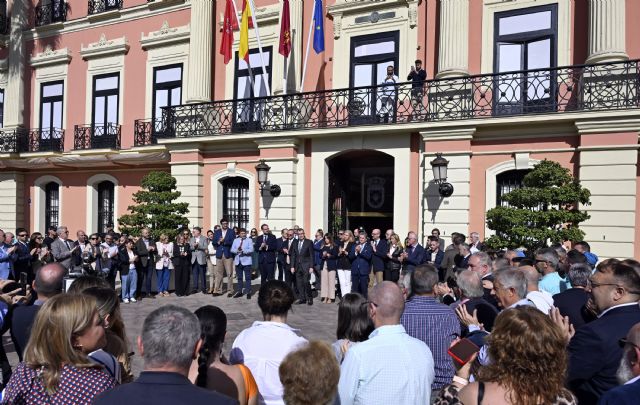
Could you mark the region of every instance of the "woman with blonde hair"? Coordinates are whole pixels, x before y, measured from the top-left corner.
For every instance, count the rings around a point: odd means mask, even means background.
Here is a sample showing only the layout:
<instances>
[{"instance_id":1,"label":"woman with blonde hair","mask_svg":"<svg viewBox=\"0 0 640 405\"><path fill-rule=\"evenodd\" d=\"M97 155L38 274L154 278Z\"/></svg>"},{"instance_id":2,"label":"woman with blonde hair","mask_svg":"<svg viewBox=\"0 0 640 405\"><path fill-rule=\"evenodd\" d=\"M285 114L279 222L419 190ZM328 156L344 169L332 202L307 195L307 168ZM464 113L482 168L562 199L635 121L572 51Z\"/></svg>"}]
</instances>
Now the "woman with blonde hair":
<instances>
[{"instance_id":1,"label":"woman with blonde hair","mask_svg":"<svg viewBox=\"0 0 640 405\"><path fill-rule=\"evenodd\" d=\"M404 250L399 235L393 233L389 239L389 249L387 255L388 259L386 263L386 267L384 271L384 281L390 281L396 283L398 282L402 265L400 257Z\"/></svg>"},{"instance_id":2,"label":"woman with blonde hair","mask_svg":"<svg viewBox=\"0 0 640 405\"><path fill-rule=\"evenodd\" d=\"M103 371L103 367L89 360L88 354L104 347L106 343L104 324L104 319L99 315L94 298L84 295L61 294L47 300L37 314L31 332L31 336L25 350L24 361L17 366L5 390L2 400L4 404L54 403L59 404L88 404L99 394L114 387L116 383L114 379Z\"/></svg>"},{"instance_id":3,"label":"woman with blonde hair","mask_svg":"<svg viewBox=\"0 0 640 405\"><path fill-rule=\"evenodd\" d=\"M160 297L169 295L168 291L171 271L174 267L172 261L174 244L171 242L166 234L161 234L158 242L156 242L156 250L158 253L156 256L157 260L156 264L157 286L158 296Z\"/></svg>"},{"instance_id":4,"label":"woman with blonde hair","mask_svg":"<svg viewBox=\"0 0 640 405\"><path fill-rule=\"evenodd\" d=\"M352 249L355 242L355 238L351 230L344 231L339 231L338 236L338 240L335 242L338 248L338 254L337 273L341 294L342 297L351 292L351 261L349 258L349 253Z\"/></svg>"}]
</instances>

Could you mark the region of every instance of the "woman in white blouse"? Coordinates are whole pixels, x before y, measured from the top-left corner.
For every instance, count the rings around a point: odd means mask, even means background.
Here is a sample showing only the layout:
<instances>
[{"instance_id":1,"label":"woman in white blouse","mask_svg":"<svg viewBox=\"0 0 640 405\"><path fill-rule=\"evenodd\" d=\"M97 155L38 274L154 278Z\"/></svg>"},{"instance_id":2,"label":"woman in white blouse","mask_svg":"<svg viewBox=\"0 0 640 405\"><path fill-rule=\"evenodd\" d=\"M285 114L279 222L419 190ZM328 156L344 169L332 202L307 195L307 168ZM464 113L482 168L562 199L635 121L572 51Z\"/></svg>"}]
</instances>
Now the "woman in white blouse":
<instances>
[{"instance_id":1,"label":"woman in white blouse","mask_svg":"<svg viewBox=\"0 0 640 405\"><path fill-rule=\"evenodd\" d=\"M158 296L169 296L168 287L169 289L170 272L173 268L173 264L171 259L173 256L173 242L169 242L168 235L162 234L156 244L156 251L158 252L156 264L157 288Z\"/></svg>"}]
</instances>

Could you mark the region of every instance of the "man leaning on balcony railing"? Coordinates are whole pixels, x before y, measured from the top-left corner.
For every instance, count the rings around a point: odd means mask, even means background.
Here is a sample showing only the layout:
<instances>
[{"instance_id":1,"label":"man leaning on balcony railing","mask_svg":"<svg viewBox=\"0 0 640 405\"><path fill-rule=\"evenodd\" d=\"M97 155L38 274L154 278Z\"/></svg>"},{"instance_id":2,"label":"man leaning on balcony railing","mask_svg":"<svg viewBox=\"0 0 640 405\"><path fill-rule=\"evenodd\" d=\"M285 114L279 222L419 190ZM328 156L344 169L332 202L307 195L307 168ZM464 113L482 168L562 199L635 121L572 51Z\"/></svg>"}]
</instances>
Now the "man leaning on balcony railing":
<instances>
[{"instance_id":1,"label":"man leaning on balcony railing","mask_svg":"<svg viewBox=\"0 0 640 405\"><path fill-rule=\"evenodd\" d=\"M426 71L422 67L422 61L418 59L414 62L416 66L412 66L406 80L412 80L412 89L411 93L412 97L412 106L415 113L412 119L421 119L424 112L424 106L422 100L424 91L423 87L426 80Z\"/></svg>"}]
</instances>

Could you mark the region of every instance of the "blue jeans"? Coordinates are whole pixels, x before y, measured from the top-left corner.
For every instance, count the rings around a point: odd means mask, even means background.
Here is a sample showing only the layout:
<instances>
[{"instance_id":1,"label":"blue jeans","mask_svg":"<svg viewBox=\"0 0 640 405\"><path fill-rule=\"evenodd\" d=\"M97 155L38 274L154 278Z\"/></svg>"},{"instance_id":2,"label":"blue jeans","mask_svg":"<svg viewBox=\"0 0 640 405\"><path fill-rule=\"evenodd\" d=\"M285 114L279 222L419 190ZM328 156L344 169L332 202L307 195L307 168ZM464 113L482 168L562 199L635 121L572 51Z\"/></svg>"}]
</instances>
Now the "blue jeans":
<instances>
[{"instance_id":1,"label":"blue jeans","mask_svg":"<svg viewBox=\"0 0 640 405\"><path fill-rule=\"evenodd\" d=\"M192 264L192 272L193 290L198 291L206 291L206 265L200 265L197 261ZM199 284L202 286L199 288Z\"/></svg>"},{"instance_id":2,"label":"blue jeans","mask_svg":"<svg viewBox=\"0 0 640 405\"><path fill-rule=\"evenodd\" d=\"M236 272L238 280L237 292L248 294L251 292L251 279L252 265L242 265L240 264L236 266ZM243 287L243 277L244 279L244 290Z\"/></svg>"},{"instance_id":3,"label":"blue jeans","mask_svg":"<svg viewBox=\"0 0 640 405\"><path fill-rule=\"evenodd\" d=\"M121 275L121 295L122 299L129 299L135 297L136 290L137 284L137 270L129 270L128 275Z\"/></svg>"},{"instance_id":4,"label":"blue jeans","mask_svg":"<svg viewBox=\"0 0 640 405\"><path fill-rule=\"evenodd\" d=\"M157 283L157 289L159 293L163 292L167 292L169 287L170 271L168 267L164 267L161 271L156 269Z\"/></svg>"}]
</instances>

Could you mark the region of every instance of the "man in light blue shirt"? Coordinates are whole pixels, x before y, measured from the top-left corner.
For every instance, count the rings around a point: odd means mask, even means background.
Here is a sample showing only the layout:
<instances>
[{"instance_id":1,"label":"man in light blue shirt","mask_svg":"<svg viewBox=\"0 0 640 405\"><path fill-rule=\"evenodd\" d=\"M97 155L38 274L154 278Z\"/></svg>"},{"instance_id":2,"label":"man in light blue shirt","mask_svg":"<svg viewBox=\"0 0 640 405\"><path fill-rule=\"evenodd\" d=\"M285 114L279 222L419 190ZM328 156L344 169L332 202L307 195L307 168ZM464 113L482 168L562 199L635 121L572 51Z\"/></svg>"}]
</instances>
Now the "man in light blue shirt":
<instances>
[{"instance_id":1,"label":"man in light blue shirt","mask_svg":"<svg viewBox=\"0 0 640 405\"><path fill-rule=\"evenodd\" d=\"M0 279L7 280L11 274L13 261L17 258L16 251L16 246L10 246L5 243L6 239L4 231L0 229Z\"/></svg>"},{"instance_id":2,"label":"man in light blue shirt","mask_svg":"<svg viewBox=\"0 0 640 405\"><path fill-rule=\"evenodd\" d=\"M252 257L254 246L252 239L246 237L246 231L244 228L240 228L238 232L238 237L233 242L231 249L231 253L235 254L234 263L238 280L237 290L233 297L234 298L238 298L246 294L249 300L251 297L251 279ZM244 278L244 291L243 288L243 276Z\"/></svg>"},{"instance_id":3,"label":"man in light blue shirt","mask_svg":"<svg viewBox=\"0 0 640 405\"><path fill-rule=\"evenodd\" d=\"M347 351L345 359L342 364L338 389L341 405L361 404L366 405L403 405L426 404L430 403L431 387L435 377L433 356L427 345L422 341L409 336L400 322L404 309L404 298L400 288L394 283L385 281L376 285L369 295L369 314L376 328L370 335L368 340L352 347Z\"/></svg>"},{"instance_id":4,"label":"man in light blue shirt","mask_svg":"<svg viewBox=\"0 0 640 405\"><path fill-rule=\"evenodd\" d=\"M535 252L535 267L543 276L538 285L539 290L548 292L549 294L554 295L564 291L571 287L570 282L561 277L557 271L559 267L559 256L553 248L542 248Z\"/></svg>"}]
</instances>

